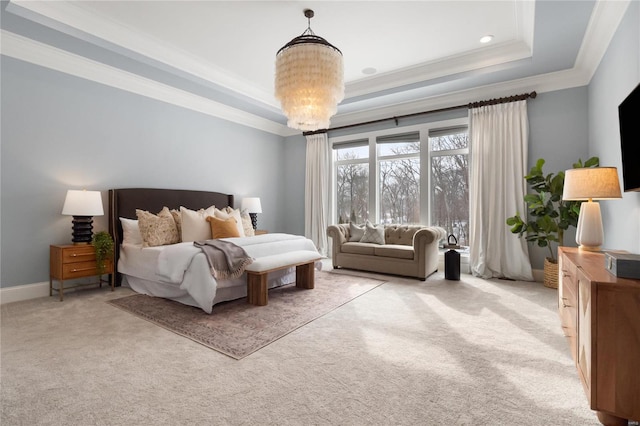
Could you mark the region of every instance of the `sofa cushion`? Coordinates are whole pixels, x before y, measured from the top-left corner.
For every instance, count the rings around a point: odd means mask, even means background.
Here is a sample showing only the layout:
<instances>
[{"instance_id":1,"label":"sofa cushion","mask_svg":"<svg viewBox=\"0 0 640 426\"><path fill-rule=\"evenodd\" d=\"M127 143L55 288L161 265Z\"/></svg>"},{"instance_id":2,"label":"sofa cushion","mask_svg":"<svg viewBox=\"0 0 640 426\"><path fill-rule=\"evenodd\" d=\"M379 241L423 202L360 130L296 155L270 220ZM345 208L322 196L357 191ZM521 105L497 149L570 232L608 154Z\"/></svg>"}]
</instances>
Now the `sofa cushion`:
<instances>
[{"instance_id":1,"label":"sofa cushion","mask_svg":"<svg viewBox=\"0 0 640 426\"><path fill-rule=\"evenodd\" d=\"M412 246L402 245L386 244L388 245L376 246L374 248L374 255L379 256L396 258L405 259L414 259L414 250Z\"/></svg>"},{"instance_id":2,"label":"sofa cushion","mask_svg":"<svg viewBox=\"0 0 640 426\"><path fill-rule=\"evenodd\" d=\"M360 254L367 255L375 255L374 249L379 245L370 243L350 242L345 242L341 247L341 251L344 253Z\"/></svg>"}]
</instances>

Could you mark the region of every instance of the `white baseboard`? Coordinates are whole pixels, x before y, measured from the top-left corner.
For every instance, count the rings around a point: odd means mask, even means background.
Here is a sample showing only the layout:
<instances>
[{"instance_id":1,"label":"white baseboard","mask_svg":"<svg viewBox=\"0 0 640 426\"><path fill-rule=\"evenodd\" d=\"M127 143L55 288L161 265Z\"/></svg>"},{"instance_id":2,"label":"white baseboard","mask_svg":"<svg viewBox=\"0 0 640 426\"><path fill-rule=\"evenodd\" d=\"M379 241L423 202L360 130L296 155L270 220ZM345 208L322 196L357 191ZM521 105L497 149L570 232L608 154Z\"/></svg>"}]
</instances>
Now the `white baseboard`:
<instances>
[{"instance_id":1,"label":"white baseboard","mask_svg":"<svg viewBox=\"0 0 640 426\"><path fill-rule=\"evenodd\" d=\"M38 283L14 286L0 289L0 304L2 304L20 301L49 296L49 282L42 282Z\"/></svg>"},{"instance_id":2,"label":"white baseboard","mask_svg":"<svg viewBox=\"0 0 640 426\"><path fill-rule=\"evenodd\" d=\"M534 269L532 271L534 281L539 282L544 282L544 270Z\"/></svg>"}]
</instances>

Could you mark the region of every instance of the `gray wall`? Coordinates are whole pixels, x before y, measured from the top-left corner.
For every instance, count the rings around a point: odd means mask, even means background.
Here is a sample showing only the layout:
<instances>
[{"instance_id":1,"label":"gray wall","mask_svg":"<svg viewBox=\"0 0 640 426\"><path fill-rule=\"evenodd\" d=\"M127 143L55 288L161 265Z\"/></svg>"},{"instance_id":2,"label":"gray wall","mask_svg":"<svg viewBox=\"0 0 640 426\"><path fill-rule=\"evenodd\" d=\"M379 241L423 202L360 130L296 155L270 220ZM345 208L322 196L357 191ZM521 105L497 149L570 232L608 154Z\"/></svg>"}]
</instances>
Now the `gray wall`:
<instances>
[{"instance_id":1,"label":"gray wall","mask_svg":"<svg viewBox=\"0 0 640 426\"><path fill-rule=\"evenodd\" d=\"M210 190L235 194L238 207L242 196L260 196L264 212L258 216L259 227L273 231L286 230L284 213L287 209L282 191L287 163L282 137L253 129L5 57L1 65L2 102L1 191L1 287L48 281L49 245L71 243L71 217L60 215L67 189L102 190L106 213L106 192L109 188L130 187L147 187ZM94 230L107 229L107 218L103 216L94 219Z\"/></svg>"},{"instance_id":2,"label":"gray wall","mask_svg":"<svg viewBox=\"0 0 640 426\"><path fill-rule=\"evenodd\" d=\"M640 83L640 2L634 1L630 5L615 35L588 88L589 116L589 152L600 157L602 165L617 167L621 178L621 157L618 113L617 109L622 100ZM621 200L600 201L603 219L605 238L604 247L612 249L626 250L633 253L640 253L640 192L625 192ZM640 167L640 160L635 167Z\"/></svg>"}]
</instances>

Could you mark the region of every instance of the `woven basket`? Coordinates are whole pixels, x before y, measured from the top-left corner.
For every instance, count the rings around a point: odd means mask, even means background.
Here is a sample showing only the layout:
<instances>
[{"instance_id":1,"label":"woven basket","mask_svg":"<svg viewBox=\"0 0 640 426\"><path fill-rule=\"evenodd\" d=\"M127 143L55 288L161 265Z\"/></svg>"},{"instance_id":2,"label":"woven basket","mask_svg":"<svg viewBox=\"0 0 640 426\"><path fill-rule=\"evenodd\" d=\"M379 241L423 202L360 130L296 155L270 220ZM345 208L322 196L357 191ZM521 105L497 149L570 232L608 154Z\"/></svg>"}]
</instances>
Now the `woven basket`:
<instances>
[{"instance_id":1,"label":"woven basket","mask_svg":"<svg viewBox=\"0 0 640 426\"><path fill-rule=\"evenodd\" d=\"M554 263L545 258L544 265L544 286L557 289L558 287L558 263Z\"/></svg>"}]
</instances>

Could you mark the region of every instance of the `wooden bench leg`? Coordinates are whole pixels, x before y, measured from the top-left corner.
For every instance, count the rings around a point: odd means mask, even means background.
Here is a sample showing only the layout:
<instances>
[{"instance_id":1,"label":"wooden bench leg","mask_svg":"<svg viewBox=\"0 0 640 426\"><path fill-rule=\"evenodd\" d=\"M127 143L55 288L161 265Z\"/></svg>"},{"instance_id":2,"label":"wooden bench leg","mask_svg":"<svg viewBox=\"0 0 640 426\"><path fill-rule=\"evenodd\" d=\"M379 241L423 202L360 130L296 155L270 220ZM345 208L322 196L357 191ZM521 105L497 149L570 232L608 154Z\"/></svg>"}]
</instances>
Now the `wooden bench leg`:
<instances>
[{"instance_id":1,"label":"wooden bench leg","mask_svg":"<svg viewBox=\"0 0 640 426\"><path fill-rule=\"evenodd\" d=\"M315 261L307 264L300 265L296 267L296 287L304 289L314 289L314 272L315 270L314 265Z\"/></svg>"},{"instance_id":2,"label":"wooden bench leg","mask_svg":"<svg viewBox=\"0 0 640 426\"><path fill-rule=\"evenodd\" d=\"M263 306L267 305L268 301L267 284L267 274L255 274L248 272L247 275L247 285L248 303L258 306Z\"/></svg>"}]
</instances>

